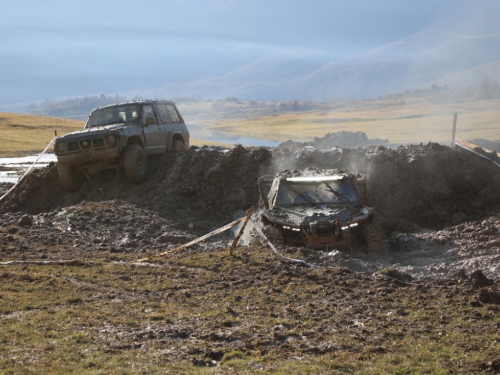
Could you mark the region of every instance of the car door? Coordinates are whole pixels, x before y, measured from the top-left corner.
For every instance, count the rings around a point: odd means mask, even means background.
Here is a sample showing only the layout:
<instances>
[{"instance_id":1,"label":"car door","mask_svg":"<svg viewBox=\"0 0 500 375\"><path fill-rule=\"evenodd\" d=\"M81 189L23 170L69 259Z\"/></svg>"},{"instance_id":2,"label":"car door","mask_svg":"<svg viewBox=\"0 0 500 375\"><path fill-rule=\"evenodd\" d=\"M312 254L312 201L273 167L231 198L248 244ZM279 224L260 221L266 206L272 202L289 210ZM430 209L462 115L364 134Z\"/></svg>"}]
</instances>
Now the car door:
<instances>
[{"instance_id":1,"label":"car door","mask_svg":"<svg viewBox=\"0 0 500 375\"><path fill-rule=\"evenodd\" d=\"M173 134L172 131L172 126L171 128L172 120L170 114L166 106L166 104L162 103L157 103L156 105L156 109L158 116L158 120L164 132L165 132L167 149L169 150L171 149L171 145L169 144L169 140L171 140Z\"/></svg>"},{"instance_id":2,"label":"car door","mask_svg":"<svg viewBox=\"0 0 500 375\"><path fill-rule=\"evenodd\" d=\"M158 154L165 153L167 149L167 135L163 127L157 118L153 104L144 104L143 109L142 122L145 139L146 147L146 154Z\"/></svg>"}]
</instances>

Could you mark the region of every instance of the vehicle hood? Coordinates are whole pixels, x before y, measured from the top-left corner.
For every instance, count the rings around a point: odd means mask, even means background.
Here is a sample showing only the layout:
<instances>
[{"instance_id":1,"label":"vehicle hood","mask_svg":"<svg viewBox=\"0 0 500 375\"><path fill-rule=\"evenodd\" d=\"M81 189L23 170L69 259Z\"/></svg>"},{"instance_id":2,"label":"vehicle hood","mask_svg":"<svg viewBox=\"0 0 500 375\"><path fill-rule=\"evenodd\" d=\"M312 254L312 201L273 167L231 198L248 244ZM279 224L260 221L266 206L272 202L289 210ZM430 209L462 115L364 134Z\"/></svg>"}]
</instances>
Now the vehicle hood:
<instances>
[{"instance_id":1,"label":"vehicle hood","mask_svg":"<svg viewBox=\"0 0 500 375\"><path fill-rule=\"evenodd\" d=\"M93 127L79 131L74 132L58 137L58 139L64 140L83 137L98 137L104 135L110 134L110 131L114 130L117 131L122 131L127 129L134 125L130 124L120 123L118 124L114 124L103 126L97 127Z\"/></svg>"},{"instance_id":2,"label":"vehicle hood","mask_svg":"<svg viewBox=\"0 0 500 375\"><path fill-rule=\"evenodd\" d=\"M276 207L272 210L263 211L262 216L272 223L298 228L299 227L305 228L309 227L311 222L322 221L333 221L338 218L345 224L351 224L366 220L374 214L374 208L346 203L342 204L329 205L325 204L310 206L312 205L295 205Z\"/></svg>"}]
</instances>

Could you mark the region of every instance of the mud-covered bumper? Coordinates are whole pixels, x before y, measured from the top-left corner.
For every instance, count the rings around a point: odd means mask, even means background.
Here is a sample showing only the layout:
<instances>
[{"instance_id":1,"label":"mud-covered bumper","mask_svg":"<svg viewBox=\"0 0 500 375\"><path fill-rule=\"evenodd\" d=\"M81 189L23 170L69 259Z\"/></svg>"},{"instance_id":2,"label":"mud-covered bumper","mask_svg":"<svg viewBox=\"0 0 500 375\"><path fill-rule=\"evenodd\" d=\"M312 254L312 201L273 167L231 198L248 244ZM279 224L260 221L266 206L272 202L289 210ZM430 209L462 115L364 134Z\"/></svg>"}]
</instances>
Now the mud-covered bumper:
<instances>
[{"instance_id":1,"label":"mud-covered bumper","mask_svg":"<svg viewBox=\"0 0 500 375\"><path fill-rule=\"evenodd\" d=\"M94 150L86 150L74 153L61 155L57 155L58 161L60 163L82 164L93 161L105 161L112 160L118 157L120 154L118 147L115 147L110 149Z\"/></svg>"}]
</instances>

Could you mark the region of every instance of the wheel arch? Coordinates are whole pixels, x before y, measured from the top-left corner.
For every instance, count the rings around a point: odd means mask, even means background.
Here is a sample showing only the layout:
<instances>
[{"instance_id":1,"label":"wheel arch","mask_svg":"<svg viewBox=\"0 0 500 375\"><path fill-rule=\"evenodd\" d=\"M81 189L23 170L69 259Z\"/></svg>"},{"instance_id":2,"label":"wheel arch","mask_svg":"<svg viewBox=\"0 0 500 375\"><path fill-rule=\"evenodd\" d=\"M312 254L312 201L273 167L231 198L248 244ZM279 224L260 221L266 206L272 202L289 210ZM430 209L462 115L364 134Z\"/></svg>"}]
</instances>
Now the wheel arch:
<instances>
[{"instance_id":1,"label":"wheel arch","mask_svg":"<svg viewBox=\"0 0 500 375\"><path fill-rule=\"evenodd\" d=\"M181 142L184 146L182 147L182 151L187 151L189 148L189 138L184 136L182 133L174 133L170 141L169 150L176 151L176 144L177 142Z\"/></svg>"},{"instance_id":2,"label":"wheel arch","mask_svg":"<svg viewBox=\"0 0 500 375\"><path fill-rule=\"evenodd\" d=\"M133 137L129 137L127 141L127 146L131 144L136 144L144 148L144 145L140 137L138 136L131 136Z\"/></svg>"},{"instance_id":3,"label":"wheel arch","mask_svg":"<svg viewBox=\"0 0 500 375\"><path fill-rule=\"evenodd\" d=\"M178 140L182 141L185 145L189 145L189 141L186 142L186 140L184 136L180 133L175 133L172 137L172 144L173 146L174 142Z\"/></svg>"}]
</instances>

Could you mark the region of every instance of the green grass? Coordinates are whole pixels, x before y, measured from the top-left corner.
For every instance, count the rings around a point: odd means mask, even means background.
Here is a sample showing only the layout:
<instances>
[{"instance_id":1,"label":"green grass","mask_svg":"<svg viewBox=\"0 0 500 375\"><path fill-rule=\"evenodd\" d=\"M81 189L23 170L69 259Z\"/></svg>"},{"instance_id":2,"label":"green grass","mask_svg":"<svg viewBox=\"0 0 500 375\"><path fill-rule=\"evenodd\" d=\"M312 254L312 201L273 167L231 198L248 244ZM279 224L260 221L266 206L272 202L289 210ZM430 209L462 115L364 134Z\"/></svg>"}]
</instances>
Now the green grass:
<instances>
[{"instance_id":1,"label":"green grass","mask_svg":"<svg viewBox=\"0 0 500 375\"><path fill-rule=\"evenodd\" d=\"M228 257L226 251L181 255L160 261L161 267L108 264L105 257L93 260L96 265L91 267L61 266L15 266L3 269L0 274L0 368L6 373L78 373L87 374L110 373L217 373L334 374L361 373L411 374L416 373L442 374L452 372L475 373L483 363L500 358L500 334L496 328L500 322L500 307L496 305L471 306L474 296L467 285L444 287L438 283L431 283L422 288L394 286L391 281L375 280L367 276L339 271L311 270L281 263L264 250L247 253L248 249L238 249L238 256ZM217 367L195 366L193 360L209 363L215 357ZM446 316L446 323L440 322L441 316ZM134 260L134 255L128 254L128 260ZM362 318L363 324L352 323ZM218 263L216 272L211 266Z\"/></svg>"}]
</instances>

